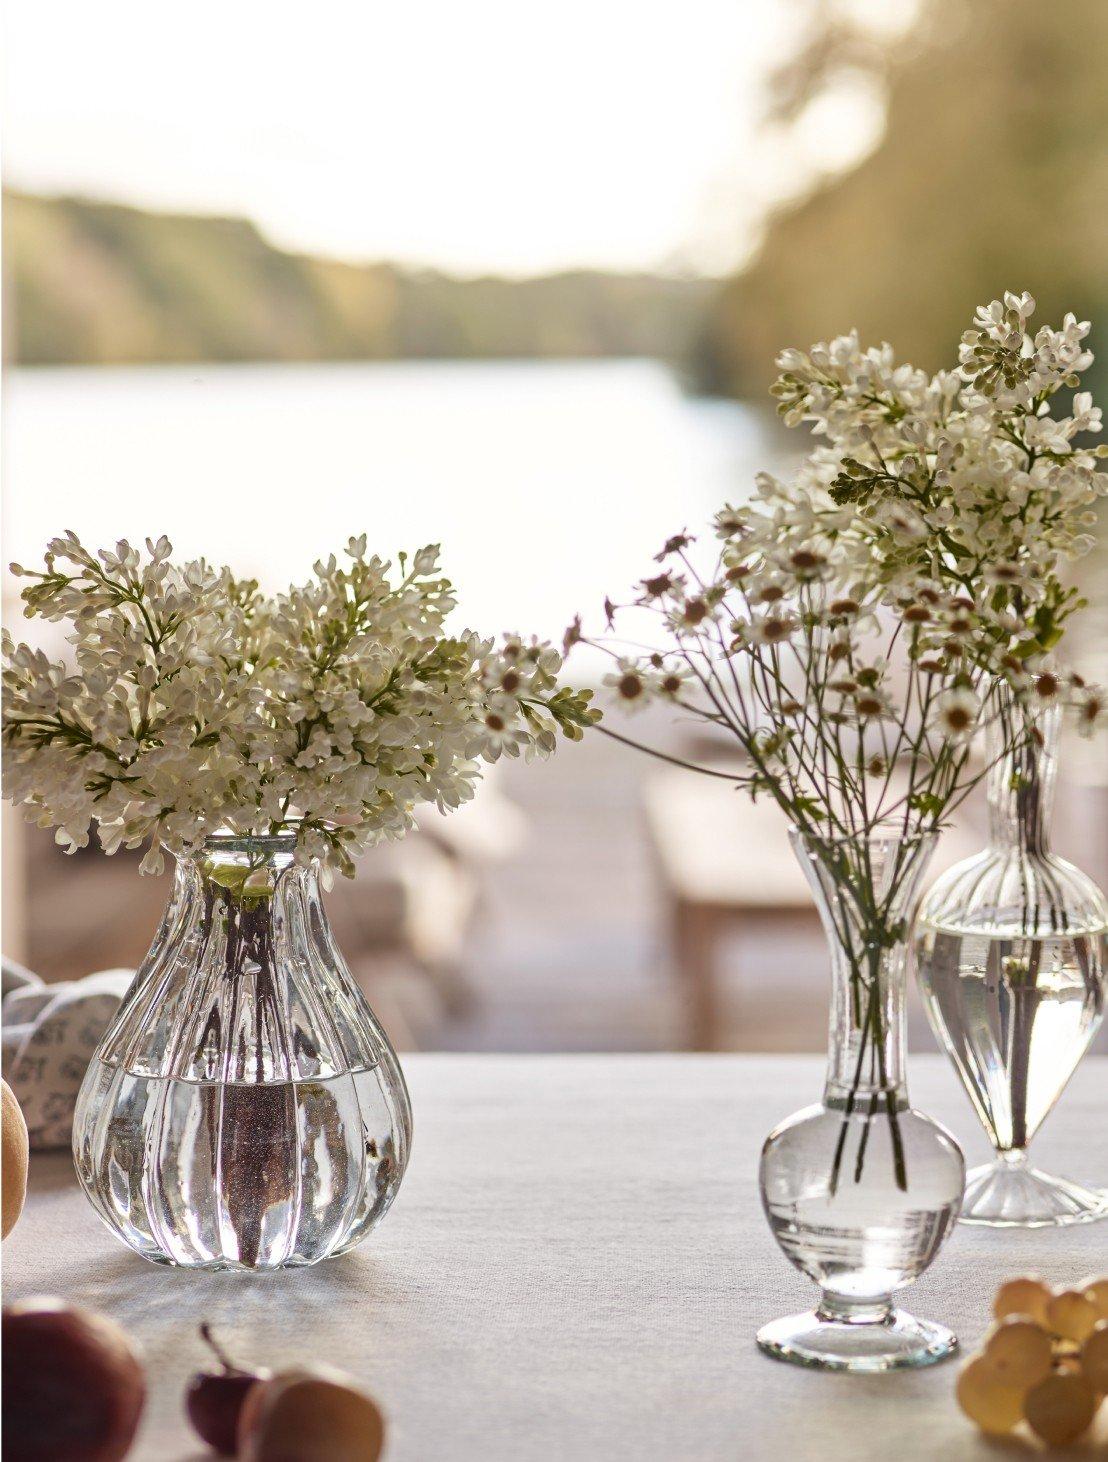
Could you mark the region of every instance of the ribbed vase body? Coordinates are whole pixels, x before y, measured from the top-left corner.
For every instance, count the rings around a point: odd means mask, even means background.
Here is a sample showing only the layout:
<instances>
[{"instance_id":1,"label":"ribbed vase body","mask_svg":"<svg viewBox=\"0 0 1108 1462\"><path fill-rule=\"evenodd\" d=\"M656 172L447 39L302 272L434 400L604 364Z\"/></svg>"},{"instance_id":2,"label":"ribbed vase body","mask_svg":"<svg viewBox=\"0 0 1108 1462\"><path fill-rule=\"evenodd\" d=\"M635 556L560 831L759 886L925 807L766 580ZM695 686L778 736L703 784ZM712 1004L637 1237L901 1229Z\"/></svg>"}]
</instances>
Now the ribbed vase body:
<instances>
[{"instance_id":1,"label":"ribbed vase body","mask_svg":"<svg viewBox=\"0 0 1108 1462\"><path fill-rule=\"evenodd\" d=\"M73 1146L78 1177L105 1223L139 1254L155 1262L206 1269L268 1270L312 1264L360 1243L387 1211L403 1178L411 1140L410 1104L396 1055L336 948L321 899L316 868L296 863L294 837L262 839L212 838L201 855L178 862L174 891L158 934L85 1078L75 1116Z\"/></svg>"}]
</instances>

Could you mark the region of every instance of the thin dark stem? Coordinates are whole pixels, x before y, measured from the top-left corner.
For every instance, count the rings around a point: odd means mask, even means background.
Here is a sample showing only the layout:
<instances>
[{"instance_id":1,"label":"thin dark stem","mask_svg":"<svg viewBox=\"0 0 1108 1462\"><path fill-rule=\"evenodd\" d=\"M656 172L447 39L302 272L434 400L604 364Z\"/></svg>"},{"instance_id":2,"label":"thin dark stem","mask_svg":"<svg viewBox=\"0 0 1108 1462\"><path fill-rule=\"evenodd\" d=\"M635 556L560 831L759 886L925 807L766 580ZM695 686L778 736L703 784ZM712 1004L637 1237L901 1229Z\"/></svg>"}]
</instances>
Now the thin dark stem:
<instances>
[{"instance_id":1,"label":"thin dark stem","mask_svg":"<svg viewBox=\"0 0 1108 1462\"><path fill-rule=\"evenodd\" d=\"M590 729L597 731L614 740L653 757L679 767L704 775L726 780L734 786L741 786L746 779L737 775L702 766L661 751L622 735L599 723L594 723Z\"/></svg>"}]
</instances>

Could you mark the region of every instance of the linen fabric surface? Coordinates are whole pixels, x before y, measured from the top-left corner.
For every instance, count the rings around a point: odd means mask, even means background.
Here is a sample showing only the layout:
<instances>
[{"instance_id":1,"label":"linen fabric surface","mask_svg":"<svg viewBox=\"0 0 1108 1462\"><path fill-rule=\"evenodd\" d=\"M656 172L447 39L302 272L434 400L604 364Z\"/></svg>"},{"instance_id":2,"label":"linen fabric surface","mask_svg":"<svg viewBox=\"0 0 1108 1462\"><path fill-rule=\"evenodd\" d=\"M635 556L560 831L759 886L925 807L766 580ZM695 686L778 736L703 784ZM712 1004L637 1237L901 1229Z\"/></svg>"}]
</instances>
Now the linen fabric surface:
<instances>
[{"instance_id":1,"label":"linen fabric surface","mask_svg":"<svg viewBox=\"0 0 1108 1462\"><path fill-rule=\"evenodd\" d=\"M350 1370L382 1405L390 1424L385 1462L808 1462L998 1458L954 1406L957 1363L868 1377L811 1372L763 1357L753 1341L761 1323L811 1306L817 1291L781 1256L762 1217L757 1181L759 1147L772 1124L820 1095L822 1058L764 1056L601 1056L523 1057L424 1055L405 1058L416 1116L412 1163L393 1210L361 1248L310 1270L271 1275L193 1274L147 1265L110 1236L81 1195L64 1156L33 1157L27 1211L3 1247L7 1299L52 1292L108 1313L133 1333L147 1357L150 1394L133 1462L197 1462L209 1453L188 1433L180 1400L188 1374L210 1361L195 1331L207 1318L236 1360L273 1366L318 1361ZM1033 1269L1060 1283L1108 1266L1108 1222L1063 1230L1003 1232L959 1227L931 1270L902 1299L911 1312L951 1324L970 1349L987 1327L991 1297L1000 1279ZM1033 1147L1038 1165L1088 1183L1108 1185L1108 1059L1086 1059ZM987 1143L946 1059L932 1055L909 1061L913 1103L951 1127L974 1162L987 1156ZM1044 1455L1028 1442L1003 1455Z\"/></svg>"}]
</instances>

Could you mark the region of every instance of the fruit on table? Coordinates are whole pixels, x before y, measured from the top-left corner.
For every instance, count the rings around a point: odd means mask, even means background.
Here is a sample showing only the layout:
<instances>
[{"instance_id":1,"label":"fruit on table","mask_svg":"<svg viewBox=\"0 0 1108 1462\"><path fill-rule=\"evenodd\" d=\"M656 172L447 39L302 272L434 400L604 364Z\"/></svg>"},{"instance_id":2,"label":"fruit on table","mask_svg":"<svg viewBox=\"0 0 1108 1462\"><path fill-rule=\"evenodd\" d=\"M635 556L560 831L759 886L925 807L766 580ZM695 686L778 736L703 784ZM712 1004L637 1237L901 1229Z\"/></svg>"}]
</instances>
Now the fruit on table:
<instances>
[{"instance_id":1,"label":"fruit on table","mask_svg":"<svg viewBox=\"0 0 1108 1462\"><path fill-rule=\"evenodd\" d=\"M0 1151L0 1183L2 1187L2 1237L7 1237L21 1214L26 1194L28 1161L28 1129L19 1104L7 1082L0 1081L0 1097L2 1133L2 1147Z\"/></svg>"},{"instance_id":2,"label":"fruit on table","mask_svg":"<svg viewBox=\"0 0 1108 1462\"><path fill-rule=\"evenodd\" d=\"M1101 1394L1108 1393L1108 1319L1099 1322L1094 1330L1085 1341L1080 1353L1080 1368L1083 1375L1096 1392Z\"/></svg>"},{"instance_id":3,"label":"fruit on table","mask_svg":"<svg viewBox=\"0 0 1108 1462\"><path fill-rule=\"evenodd\" d=\"M214 1336L209 1325L205 1323L200 1326L201 1336L219 1362L219 1370L198 1371L191 1379L185 1392L185 1407L191 1425L203 1441L220 1454L230 1456L236 1454L239 1417L247 1394L254 1384L270 1375L268 1370L241 1367L232 1362Z\"/></svg>"},{"instance_id":4,"label":"fruit on table","mask_svg":"<svg viewBox=\"0 0 1108 1462\"><path fill-rule=\"evenodd\" d=\"M1004 1282L995 1295L993 1311L998 1320L986 1337L983 1349L962 1367L955 1396L962 1411L985 1432L1001 1437L1025 1422L1036 1435L1051 1446L1064 1446L1083 1436L1092 1423L1108 1389L1108 1316L1101 1317L1102 1306L1108 1307L1108 1276L1088 1276L1073 1287L1050 1288L1038 1276L1024 1275Z\"/></svg>"},{"instance_id":5,"label":"fruit on table","mask_svg":"<svg viewBox=\"0 0 1108 1462\"><path fill-rule=\"evenodd\" d=\"M1025 1416L1033 1431L1050 1446L1063 1446L1078 1439L1089 1428L1097 1409L1098 1399L1085 1377L1067 1372L1060 1372L1047 1377L1028 1392L1024 1402Z\"/></svg>"},{"instance_id":6,"label":"fruit on table","mask_svg":"<svg viewBox=\"0 0 1108 1462\"><path fill-rule=\"evenodd\" d=\"M1101 1318L1108 1319L1108 1276L1088 1276L1074 1287L1085 1294L1096 1307Z\"/></svg>"},{"instance_id":7,"label":"fruit on table","mask_svg":"<svg viewBox=\"0 0 1108 1462\"><path fill-rule=\"evenodd\" d=\"M962 1369L957 1384L956 1395L960 1408L982 1430L989 1434L999 1436L1009 1434L1023 1417L1024 1390L1006 1379L996 1371L984 1355L972 1358Z\"/></svg>"},{"instance_id":8,"label":"fruit on table","mask_svg":"<svg viewBox=\"0 0 1108 1462\"><path fill-rule=\"evenodd\" d=\"M2 1324L4 1417L3 1462L119 1462L131 1447L145 1401L144 1371L126 1333L110 1319L53 1298L34 1298L4 1307Z\"/></svg>"},{"instance_id":9,"label":"fruit on table","mask_svg":"<svg viewBox=\"0 0 1108 1462\"><path fill-rule=\"evenodd\" d=\"M988 1336L984 1351L984 1357L998 1377L1024 1391L1050 1374L1054 1357L1051 1337L1034 1321L1024 1316L1012 1315L999 1323Z\"/></svg>"},{"instance_id":10,"label":"fruit on table","mask_svg":"<svg viewBox=\"0 0 1108 1462\"><path fill-rule=\"evenodd\" d=\"M1095 1303L1079 1290L1060 1290L1051 1297L1046 1306L1046 1326L1060 1338L1077 1343L1083 1342L1092 1331L1100 1317Z\"/></svg>"},{"instance_id":11,"label":"fruit on table","mask_svg":"<svg viewBox=\"0 0 1108 1462\"><path fill-rule=\"evenodd\" d=\"M1052 1289L1037 1275L1025 1275L1006 1281L997 1290L993 1306L994 1317L998 1320L1014 1314L1029 1317L1045 1325L1047 1305L1052 1297Z\"/></svg>"},{"instance_id":12,"label":"fruit on table","mask_svg":"<svg viewBox=\"0 0 1108 1462\"><path fill-rule=\"evenodd\" d=\"M378 1406L346 1376L330 1369L314 1367L281 1372L254 1385L247 1394L239 1420L238 1455L242 1462L377 1462L384 1444L385 1424Z\"/></svg>"}]
</instances>

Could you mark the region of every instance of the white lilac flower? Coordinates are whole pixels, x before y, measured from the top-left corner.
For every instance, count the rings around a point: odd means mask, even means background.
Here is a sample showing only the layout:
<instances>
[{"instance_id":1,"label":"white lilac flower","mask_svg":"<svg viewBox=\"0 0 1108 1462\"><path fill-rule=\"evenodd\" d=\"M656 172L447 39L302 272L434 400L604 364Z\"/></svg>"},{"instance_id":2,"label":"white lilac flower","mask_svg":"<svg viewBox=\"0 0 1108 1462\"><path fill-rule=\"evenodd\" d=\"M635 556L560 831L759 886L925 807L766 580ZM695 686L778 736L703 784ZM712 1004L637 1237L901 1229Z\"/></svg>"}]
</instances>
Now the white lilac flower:
<instances>
[{"instance_id":1,"label":"white lilac flower","mask_svg":"<svg viewBox=\"0 0 1108 1462\"><path fill-rule=\"evenodd\" d=\"M469 633L449 637L443 621L456 602L433 545L392 567L367 553L365 537L350 540L344 566L333 556L316 564L314 579L272 598L201 561L174 566L168 539L146 543L146 554L124 542L93 556L71 533L50 543L43 572L31 573L23 595L28 615L71 622L71 663L56 662L5 635L3 649L5 794L70 850L86 845L94 823L106 852L150 842L143 871L160 869L165 853L186 854L219 828L255 835L295 821L301 857L318 856L340 871L352 872L351 858L379 839L404 834L420 801L448 810L471 797L480 757L548 755L558 729L574 740L598 714L588 708L588 694L558 687L559 655L544 643L509 636L500 647Z\"/></svg>"},{"instance_id":2,"label":"white lilac flower","mask_svg":"<svg viewBox=\"0 0 1108 1462\"><path fill-rule=\"evenodd\" d=\"M1071 415L1072 435L1083 432L1098 433L1102 430L1102 409L1093 405L1091 392L1076 392L1071 405Z\"/></svg>"}]
</instances>

